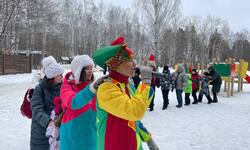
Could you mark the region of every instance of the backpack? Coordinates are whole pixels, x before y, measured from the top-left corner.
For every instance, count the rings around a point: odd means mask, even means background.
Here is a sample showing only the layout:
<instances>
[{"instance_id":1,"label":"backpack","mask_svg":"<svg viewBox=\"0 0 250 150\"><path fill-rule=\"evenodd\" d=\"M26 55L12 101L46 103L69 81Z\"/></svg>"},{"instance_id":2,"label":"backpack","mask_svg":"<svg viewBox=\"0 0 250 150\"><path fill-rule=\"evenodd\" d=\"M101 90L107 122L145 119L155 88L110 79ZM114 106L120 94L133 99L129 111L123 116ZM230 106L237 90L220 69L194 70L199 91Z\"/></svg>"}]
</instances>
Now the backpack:
<instances>
[{"instance_id":1,"label":"backpack","mask_svg":"<svg viewBox=\"0 0 250 150\"><path fill-rule=\"evenodd\" d=\"M31 105L31 101L34 90L35 89L31 88L27 90L24 96L24 97L20 110L22 115L30 119L32 118L32 113L30 105Z\"/></svg>"}]
</instances>

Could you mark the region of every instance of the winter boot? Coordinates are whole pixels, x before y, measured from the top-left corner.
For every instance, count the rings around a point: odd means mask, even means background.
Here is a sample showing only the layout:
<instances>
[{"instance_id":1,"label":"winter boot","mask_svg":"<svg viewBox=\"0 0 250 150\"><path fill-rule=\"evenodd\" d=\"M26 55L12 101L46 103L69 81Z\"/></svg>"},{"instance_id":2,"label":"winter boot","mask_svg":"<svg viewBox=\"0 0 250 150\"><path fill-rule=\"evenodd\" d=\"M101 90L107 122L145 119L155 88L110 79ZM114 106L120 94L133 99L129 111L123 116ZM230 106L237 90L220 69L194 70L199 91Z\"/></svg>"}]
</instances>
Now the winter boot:
<instances>
[{"instance_id":1,"label":"winter boot","mask_svg":"<svg viewBox=\"0 0 250 150\"><path fill-rule=\"evenodd\" d=\"M216 103L218 102L217 96L217 93L215 92L213 92L213 101L211 102Z\"/></svg>"},{"instance_id":2,"label":"winter boot","mask_svg":"<svg viewBox=\"0 0 250 150\"><path fill-rule=\"evenodd\" d=\"M197 104L199 102L195 101L193 102L191 103L193 104Z\"/></svg>"},{"instance_id":3,"label":"winter boot","mask_svg":"<svg viewBox=\"0 0 250 150\"><path fill-rule=\"evenodd\" d=\"M167 109L168 105L163 105L162 111L163 110Z\"/></svg>"},{"instance_id":4,"label":"winter boot","mask_svg":"<svg viewBox=\"0 0 250 150\"><path fill-rule=\"evenodd\" d=\"M177 108L181 108L183 106L180 105L176 105Z\"/></svg>"},{"instance_id":5,"label":"winter boot","mask_svg":"<svg viewBox=\"0 0 250 150\"><path fill-rule=\"evenodd\" d=\"M202 102L203 95L199 95L198 100L199 103L203 103Z\"/></svg>"},{"instance_id":6,"label":"winter boot","mask_svg":"<svg viewBox=\"0 0 250 150\"><path fill-rule=\"evenodd\" d=\"M150 107L149 111L153 111L155 109L152 107Z\"/></svg>"},{"instance_id":7,"label":"winter boot","mask_svg":"<svg viewBox=\"0 0 250 150\"><path fill-rule=\"evenodd\" d=\"M210 95L206 95L207 99L208 99L208 103L206 104L211 104L212 102L212 97L211 99Z\"/></svg>"}]
</instances>

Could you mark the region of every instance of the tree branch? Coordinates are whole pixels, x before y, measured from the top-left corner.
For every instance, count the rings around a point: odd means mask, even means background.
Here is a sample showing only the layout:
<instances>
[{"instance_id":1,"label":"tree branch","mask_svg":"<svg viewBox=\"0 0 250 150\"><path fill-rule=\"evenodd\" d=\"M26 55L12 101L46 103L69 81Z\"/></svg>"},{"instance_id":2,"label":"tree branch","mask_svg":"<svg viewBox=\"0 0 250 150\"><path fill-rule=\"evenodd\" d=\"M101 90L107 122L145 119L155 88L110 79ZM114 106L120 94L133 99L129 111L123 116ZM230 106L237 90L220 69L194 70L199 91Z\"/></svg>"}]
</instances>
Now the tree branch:
<instances>
[{"instance_id":1,"label":"tree branch","mask_svg":"<svg viewBox=\"0 0 250 150\"><path fill-rule=\"evenodd\" d=\"M0 34L0 44L3 38L7 27L9 22L11 19L13 15L15 9L20 2L22 0L18 0L16 4L14 6L11 13L10 14L8 18L5 22L3 26L2 30Z\"/></svg>"}]
</instances>

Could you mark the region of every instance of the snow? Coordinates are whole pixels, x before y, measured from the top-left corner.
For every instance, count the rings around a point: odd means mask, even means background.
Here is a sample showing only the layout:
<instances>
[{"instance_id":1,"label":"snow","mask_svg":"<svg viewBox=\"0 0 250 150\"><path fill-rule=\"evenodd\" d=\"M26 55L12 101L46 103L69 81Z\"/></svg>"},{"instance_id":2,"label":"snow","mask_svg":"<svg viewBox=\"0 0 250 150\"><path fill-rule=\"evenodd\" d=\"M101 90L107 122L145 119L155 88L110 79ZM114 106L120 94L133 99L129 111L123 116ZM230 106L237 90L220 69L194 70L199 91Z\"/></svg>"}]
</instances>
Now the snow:
<instances>
[{"instance_id":1,"label":"snow","mask_svg":"<svg viewBox=\"0 0 250 150\"><path fill-rule=\"evenodd\" d=\"M152 112L147 112L142 121L151 133L160 150L250 150L250 84L244 84L243 92L235 92L233 97L227 98L223 88L218 96L219 103L208 105L205 96L202 103L197 105L184 106L179 109L174 106L177 104L175 92L169 94L170 104L167 110L161 110L162 106L162 95L160 89L156 89L155 106L155 110ZM0 141L1 149L8 150L29 150L30 120L24 117L20 113L20 106L25 92L28 87L32 86L33 75L38 71L34 71L29 74L21 74L0 76ZM147 150L146 144L144 142L143 146ZM237 84L235 84L235 91L237 91ZM100 76L100 73L96 72L97 76Z\"/></svg>"}]
</instances>

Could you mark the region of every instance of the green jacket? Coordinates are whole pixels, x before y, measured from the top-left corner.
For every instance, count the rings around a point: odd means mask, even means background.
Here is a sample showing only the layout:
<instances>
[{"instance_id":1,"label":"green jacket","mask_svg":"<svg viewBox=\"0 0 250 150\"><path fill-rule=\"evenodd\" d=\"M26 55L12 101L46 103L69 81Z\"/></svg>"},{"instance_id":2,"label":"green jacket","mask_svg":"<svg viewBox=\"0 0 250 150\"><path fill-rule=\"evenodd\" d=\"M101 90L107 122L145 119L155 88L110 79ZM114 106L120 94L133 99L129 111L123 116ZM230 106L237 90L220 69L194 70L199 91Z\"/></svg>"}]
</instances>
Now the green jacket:
<instances>
[{"instance_id":1,"label":"green jacket","mask_svg":"<svg viewBox=\"0 0 250 150\"><path fill-rule=\"evenodd\" d=\"M189 74L187 74L188 79L187 82L185 89L185 93L192 93L192 84L191 75Z\"/></svg>"}]
</instances>

